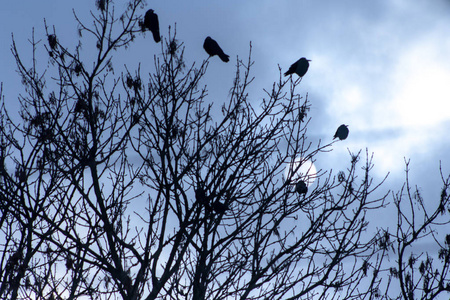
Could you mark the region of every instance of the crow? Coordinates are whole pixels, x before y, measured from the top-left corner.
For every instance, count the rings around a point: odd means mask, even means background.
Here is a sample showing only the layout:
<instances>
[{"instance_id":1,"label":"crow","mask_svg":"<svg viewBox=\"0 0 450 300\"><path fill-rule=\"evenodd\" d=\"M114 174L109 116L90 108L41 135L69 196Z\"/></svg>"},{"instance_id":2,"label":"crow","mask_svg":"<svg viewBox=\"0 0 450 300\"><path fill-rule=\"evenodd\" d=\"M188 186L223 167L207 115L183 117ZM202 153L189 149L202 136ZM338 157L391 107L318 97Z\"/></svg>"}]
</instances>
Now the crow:
<instances>
[{"instance_id":1,"label":"crow","mask_svg":"<svg viewBox=\"0 0 450 300\"><path fill-rule=\"evenodd\" d=\"M309 67L309 61L311 60L308 60L304 57L301 58L293 64L290 67L287 72L284 73L284 76L287 76L296 73L299 77L303 77L306 73Z\"/></svg>"},{"instance_id":2,"label":"crow","mask_svg":"<svg viewBox=\"0 0 450 300\"><path fill-rule=\"evenodd\" d=\"M52 34L50 35L48 35L48 42L51 49L54 50L56 48L57 44L57 40L56 35Z\"/></svg>"},{"instance_id":3,"label":"crow","mask_svg":"<svg viewBox=\"0 0 450 300\"><path fill-rule=\"evenodd\" d=\"M308 190L308 188L305 182L301 180L297 182L295 187L295 191L299 194L301 195L302 194L306 194Z\"/></svg>"},{"instance_id":4,"label":"crow","mask_svg":"<svg viewBox=\"0 0 450 300\"><path fill-rule=\"evenodd\" d=\"M343 124L339 126L333 138L333 141L335 138L339 138L339 140L345 140L348 136L349 132L348 125Z\"/></svg>"},{"instance_id":5,"label":"crow","mask_svg":"<svg viewBox=\"0 0 450 300\"><path fill-rule=\"evenodd\" d=\"M205 40L203 46L206 52L211 56L218 55L224 63L229 61L229 55L226 55L215 40L208 36Z\"/></svg>"},{"instance_id":6,"label":"crow","mask_svg":"<svg viewBox=\"0 0 450 300\"><path fill-rule=\"evenodd\" d=\"M144 19L144 27L148 29L152 32L153 36L154 39L157 44L161 40L159 28L159 23L157 14L155 14L153 9L149 9L146 13Z\"/></svg>"}]
</instances>

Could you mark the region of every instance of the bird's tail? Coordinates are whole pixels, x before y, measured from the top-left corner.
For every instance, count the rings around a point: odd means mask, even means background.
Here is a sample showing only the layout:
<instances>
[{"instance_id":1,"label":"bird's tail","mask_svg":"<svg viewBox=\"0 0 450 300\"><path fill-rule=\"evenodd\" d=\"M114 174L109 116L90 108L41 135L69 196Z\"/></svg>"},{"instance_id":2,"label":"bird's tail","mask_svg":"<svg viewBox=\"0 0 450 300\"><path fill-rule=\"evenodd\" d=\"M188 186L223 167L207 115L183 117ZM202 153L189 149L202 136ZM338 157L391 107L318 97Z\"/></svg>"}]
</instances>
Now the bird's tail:
<instances>
[{"instance_id":1,"label":"bird's tail","mask_svg":"<svg viewBox=\"0 0 450 300\"><path fill-rule=\"evenodd\" d=\"M228 62L229 60L229 55L226 55L226 54L222 52L223 53L218 54L220 58L223 62Z\"/></svg>"},{"instance_id":2,"label":"bird's tail","mask_svg":"<svg viewBox=\"0 0 450 300\"><path fill-rule=\"evenodd\" d=\"M159 32L152 31L153 37L156 43L160 42L161 40L161 38Z\"/></svg>"}]
</instances>

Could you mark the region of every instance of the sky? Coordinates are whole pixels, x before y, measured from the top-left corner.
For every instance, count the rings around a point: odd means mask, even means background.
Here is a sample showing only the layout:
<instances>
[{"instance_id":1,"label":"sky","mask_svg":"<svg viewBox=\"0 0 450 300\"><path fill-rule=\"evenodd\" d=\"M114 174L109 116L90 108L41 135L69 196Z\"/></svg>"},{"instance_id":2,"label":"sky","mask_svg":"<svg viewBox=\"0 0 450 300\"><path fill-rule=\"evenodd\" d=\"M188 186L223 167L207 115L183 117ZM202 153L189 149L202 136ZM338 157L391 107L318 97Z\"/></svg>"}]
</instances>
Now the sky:
<instances>
[{"instance_id":1,"label":"sky","mask_svg":"<svg viewBox=\"0 0 450 300\"><path fill-rule=\"evenodd\" d=\"M212 36L232 59L226 64L217 59L211 59L205 80L213 100L220 103L226 100L234 78L236 58L247 60L251 41L254 82L249 90L250 98L256 105L264 97L263 88L269 89L279 77L279 66L284 71L301 56L311 59L310 67L298 90L302 96L307 96L312 106L308 116L312 118L307 133L312 142L330 142L338 126L342 124L349 125L350 134L347 140L334 143L332 152L319 155L316 162L317 169L333 169L335 173L349 167L350 159L348 152L374 153L374 166L372 175L379 181L390 171L384 190L400 190L405 178L405 161L410 159L411 181L419 186L424 195L437 200L442 187L439 171L440 162L444 175L450 173L450 140L447 133L450 126L450 0L391 0L369 1L348 0L340 1L284 0L272 1L262 0L200 1L167 0L163 1L148 1L148 6L142 9L142 15L150 7L159 15L161 34L167 36L169 26L176 26L178 39L186 45L185 56L188 65L208 58L202 47L205 36ZM83 20L89 22L89 9L95 9L92 1L21 0L7 2L0 11L0 79L7 104L13 107L19 93L23 92L10 49L12 32L23 58L31 59L28 42L34 26L36 36L45 39L44 18L49 26L55 26L58 37L66 43L76 42L77 30L72 10L76 11ZM151 67L153 55L158 55L161 49L149 36L141 37L123 58L122 64L137 67L139 63ZM124 9L126 1L115 0L116 10Z\"/></svg>"}]
</instances>

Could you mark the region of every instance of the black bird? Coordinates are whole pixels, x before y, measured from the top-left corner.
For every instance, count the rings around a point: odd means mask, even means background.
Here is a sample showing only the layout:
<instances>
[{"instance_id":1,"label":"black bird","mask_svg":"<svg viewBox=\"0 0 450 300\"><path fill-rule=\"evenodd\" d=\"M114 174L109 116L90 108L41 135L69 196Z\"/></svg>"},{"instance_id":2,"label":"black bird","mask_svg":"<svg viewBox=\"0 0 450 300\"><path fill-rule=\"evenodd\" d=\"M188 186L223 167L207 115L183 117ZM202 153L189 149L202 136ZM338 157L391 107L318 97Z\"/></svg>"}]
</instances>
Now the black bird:
<instances>
[{"instance_id":1,"label":"black bird","mask_svg":"<svg viewBox=\"0 0 450 300\"><path fill-rule=\"evenodd\" d=\"M286 76L296 73L299 77L303 77L306 73L309 67L309 60L304 57L303 57L291 65L287 72L284 73L285 77Z\"/></svg>"},{"instance_id":2,"label":"black bird","mask_svg":"<svg viewBox=\"0 0 450 300\"><path fill-rule=\"evenodd\" d=\"M57 42L56 35L52 34L50 35L48 35L48 40L50 48L53 50L56 48L57 44Z\"/></svg>"},{"instance_id":3,"label":"black bird","mask_svg":"<svg viewBox=\"0 0 450 300\"><path fill-rule=\"evenodd\" d=\"M144 19L144 28L146 28L150 30L156 43L160 42L161 39L160 34L159 27L159 23L157 14L155 14L153 9L149 9L146 13Z\"/></svg>"},{"instance_id":4,"label":"black bird","mask_svg":"<svg viewBox=\"0 0 450 300\"><path fill-rule=\"evenodd\" d=\"M229 55L226 55L218 44L215 40L208 36L205 40L203 46L206 52L211 56L218 55L224 63L229 61Z\"/></svg>"},{"instance_id":5,"label":"black bird","mask_svg":"<svg viewBox=\"0 0 450 300\"><path fill-rule=\"evenodd\" d=\"M301 180L297 182L295 187L295 191L299 194L301 195L302 194L306 194L308 190L308 188L305 182Z\"/></svg>"},{"instance_id":6,"label":"black bird","mask_svg":"<svg viewBox=\"0 0 450 300\"><path fill-rule=\"evenodd\" d=\"M348 125L343 124L339 126L333 138L333 139L338 138L341 140L345 140L348 136L349 132Z\"/></svg>"}]
</instances>

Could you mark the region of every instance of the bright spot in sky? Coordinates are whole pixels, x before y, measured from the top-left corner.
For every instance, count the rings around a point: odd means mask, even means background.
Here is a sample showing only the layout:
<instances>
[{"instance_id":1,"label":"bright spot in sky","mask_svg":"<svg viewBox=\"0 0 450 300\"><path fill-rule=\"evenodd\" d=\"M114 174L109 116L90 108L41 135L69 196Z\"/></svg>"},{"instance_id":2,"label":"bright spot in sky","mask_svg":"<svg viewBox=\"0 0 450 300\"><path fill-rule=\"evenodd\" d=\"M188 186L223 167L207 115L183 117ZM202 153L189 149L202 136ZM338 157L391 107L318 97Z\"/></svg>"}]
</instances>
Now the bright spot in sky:
<instances>
[{"instance_id":1,"label":"bright spot in sky","mask_svg":"<svg viewBox=\"0 0 450 300\"><path fill-rule=\"evenodd\" d=\"M310 186L314 181L316 177L317 173L316 167L314 165L311 160L299 157L292 162L288 163L285 170L284 174L285 178L290 178L293 183L297 182L298 180L302 180L306 182Z\"/></svg>"},{"instance_id":2,"label":"bright spot in sky","mask_svg":"<svg viewBox=\"0 0 450 300\"><path fill-rule=\"evenodd\" d=\"M404 126L425 125L432 125L450 119L450 110L446 109L445 107L450 95L450 73L444 64L437 61L433 61L433 56L429 57L425 56L423 51L413 51L413 53L405 55L401 62L401 67L397 72L396 84L398 92L393 101L395 108L399 115L398 122L401 122ZM416 67L420 65L419 72Z\"/></svg>"}]
</instances>

